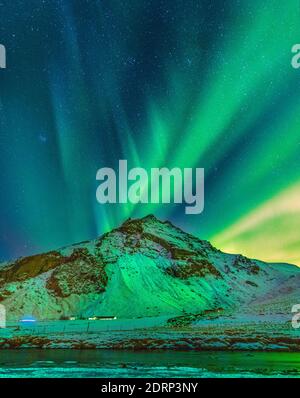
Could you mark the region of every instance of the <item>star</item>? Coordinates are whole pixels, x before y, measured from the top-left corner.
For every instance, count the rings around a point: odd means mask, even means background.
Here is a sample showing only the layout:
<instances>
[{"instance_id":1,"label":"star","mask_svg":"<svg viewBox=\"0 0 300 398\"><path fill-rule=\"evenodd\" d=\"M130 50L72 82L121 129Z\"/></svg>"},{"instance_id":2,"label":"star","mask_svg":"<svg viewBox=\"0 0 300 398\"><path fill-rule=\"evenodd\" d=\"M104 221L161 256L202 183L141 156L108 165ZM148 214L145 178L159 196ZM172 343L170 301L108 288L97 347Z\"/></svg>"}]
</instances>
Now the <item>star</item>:
<instances>
[{"instance_id":1,"label":"star","mask_svg":"<svg viewBox=\"0 0 300 398\"><path fill-rule=\"evenodd\" d=\"M48 137L44 134L42 133L38 135L38 140L43 144L44 144L48 141Z\"/></svg>"}]
</instances>

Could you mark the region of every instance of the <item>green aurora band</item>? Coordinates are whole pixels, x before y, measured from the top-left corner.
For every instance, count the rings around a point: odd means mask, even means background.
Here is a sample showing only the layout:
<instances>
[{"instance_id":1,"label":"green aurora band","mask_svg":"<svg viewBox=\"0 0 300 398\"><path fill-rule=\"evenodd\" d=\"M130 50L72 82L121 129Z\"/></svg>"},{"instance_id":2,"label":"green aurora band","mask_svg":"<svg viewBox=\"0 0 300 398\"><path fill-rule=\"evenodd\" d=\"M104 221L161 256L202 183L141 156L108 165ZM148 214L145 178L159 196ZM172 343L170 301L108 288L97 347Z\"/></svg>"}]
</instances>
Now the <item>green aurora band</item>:
<instances>
[{"instance_id":1,"label":"green aurora band","mask_svg":"<svg viewBox=\"0 0 300 398\"><path fill-rule=\"evenodd\" d=\"M0 256L3 260L33 253L92 238L117 226L128 217L140 217L150 213L172 221L189 232L208 240L224 251L235 252L269 261L300 263L300 72L291 67L291 47L300 40L300 1L259 0L205 1L188 0L74 1L17 1L2 2L0 40L7 47L8 69L0 71L0 163L1 169ZM130 167L205 167L205 211L199 216L185 215L182 205L99 205L95 199L97 169L104 166L116 168L119 159L127 159Z\"/></svg>"}]
</instances>

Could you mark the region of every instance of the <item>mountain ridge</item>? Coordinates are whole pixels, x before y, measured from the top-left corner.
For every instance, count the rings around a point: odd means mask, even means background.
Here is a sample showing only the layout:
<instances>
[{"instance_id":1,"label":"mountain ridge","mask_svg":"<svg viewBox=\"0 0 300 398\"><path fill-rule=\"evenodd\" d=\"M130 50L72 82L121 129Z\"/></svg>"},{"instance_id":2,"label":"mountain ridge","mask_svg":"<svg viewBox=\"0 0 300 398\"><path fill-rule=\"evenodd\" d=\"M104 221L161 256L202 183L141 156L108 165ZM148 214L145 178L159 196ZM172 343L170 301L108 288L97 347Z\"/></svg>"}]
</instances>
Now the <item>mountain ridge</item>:
<instances>
[{"instance_id":1,"label":"mountain ridge","mask_svg":"<svg viewBox=\"0 0 300 398\"><path fill-rule=\"evenodd\" d=\"M93 240L82 242L45 253L24 257L3 265L0 269L0 302L6 306L9 319L17 319L25 313L34 315L40 319L59 319L72 316L85 317L104 314L116 315L121 318L137 318L143 316L168 316L173 317L221 309L230 313L238 310L274 313L286 311L299 295L300 270L296 265L274 264L251 259L241 255L223 253L208 242L183 231L168 221L160 221L153 214L139 219L128 219L119 227Z\"/></svg>"}]
</instances>

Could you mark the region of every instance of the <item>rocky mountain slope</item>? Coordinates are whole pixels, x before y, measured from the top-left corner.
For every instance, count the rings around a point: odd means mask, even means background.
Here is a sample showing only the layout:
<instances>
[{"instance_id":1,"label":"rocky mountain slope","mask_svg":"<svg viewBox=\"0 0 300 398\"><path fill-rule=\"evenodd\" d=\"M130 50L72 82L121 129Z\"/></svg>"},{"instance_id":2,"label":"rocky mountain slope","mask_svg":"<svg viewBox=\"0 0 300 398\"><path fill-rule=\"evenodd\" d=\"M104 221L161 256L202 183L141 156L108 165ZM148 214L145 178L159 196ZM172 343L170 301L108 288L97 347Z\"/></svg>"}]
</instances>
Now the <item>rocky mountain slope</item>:
<instances>
[{"instance_id":1,"label":"rocky mountain slope","mask_svg":"<svg viewBox=\"0 0 300 398\"><path fill-rule=\"evenodd\" d=\"M141 219L126 221L121 227L110 232L93 241L78 244L47 253L19 259L12 263L4 264L0 267L0 303L6 305L8 320L17 320L25 314L31 314L41 320L60 319L70 316L87 317L95 315L113 315L119 318L134 318L167 315L171 317L185 317L223 313L273 314L290 313L292 305L300 300L300 271L298 267L286 264L269 264L237 255L226 254L216 249L209 243L184 232L167 221L163 222L150 215Z\"/></svg>"}]
</instances>

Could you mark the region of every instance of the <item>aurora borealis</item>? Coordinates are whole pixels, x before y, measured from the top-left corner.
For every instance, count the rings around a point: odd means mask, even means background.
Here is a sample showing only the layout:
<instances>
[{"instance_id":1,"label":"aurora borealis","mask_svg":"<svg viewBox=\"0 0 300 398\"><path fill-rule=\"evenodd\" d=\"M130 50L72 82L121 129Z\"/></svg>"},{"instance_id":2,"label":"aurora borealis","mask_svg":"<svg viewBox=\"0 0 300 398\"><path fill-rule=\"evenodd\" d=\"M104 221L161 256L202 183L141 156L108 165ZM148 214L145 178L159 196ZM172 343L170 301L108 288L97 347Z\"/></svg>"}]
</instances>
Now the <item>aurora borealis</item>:
<instances>
[{"instance_id":1,"label":"aurora borealis","mask_svg":"<svg viewBox=\"0 0 300 398\"><path fill-rule=\"evenodd\" d=\"M300 2L296 0L285 2L278 0L93 0L28 0L0 1L0 42L7 48L7 69L0 71L0 173L1 177L0 216L0 260L41 252L95 237L121 223L129 217L140 217L150 213L173 222L187 231L210 241L220 249L270 261L300 263L300 72L291 67L291 47L300 41ZM117 168L119 159L127 159L131 167L200 167L205 169L205 211L199 215L186 215L181 205L99 205L96 200L96 172L101 167Z\"/></svg>"}]
</instances>

